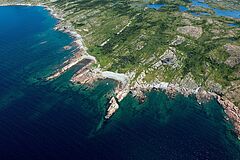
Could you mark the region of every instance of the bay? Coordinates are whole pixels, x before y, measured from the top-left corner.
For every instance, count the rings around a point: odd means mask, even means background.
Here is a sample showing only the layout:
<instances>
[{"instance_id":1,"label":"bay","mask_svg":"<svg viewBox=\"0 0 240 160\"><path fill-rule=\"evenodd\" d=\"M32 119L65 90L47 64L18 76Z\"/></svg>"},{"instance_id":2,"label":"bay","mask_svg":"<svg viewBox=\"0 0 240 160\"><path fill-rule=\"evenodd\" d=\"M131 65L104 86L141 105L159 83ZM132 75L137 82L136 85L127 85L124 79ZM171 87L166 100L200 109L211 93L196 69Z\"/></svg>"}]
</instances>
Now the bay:
<instances>
[{"instance_id":1,"label":"bay","mask_svg":"<svg viewBox=\"0 0 240 160\"><path fill-rule=\"evenodd\" d=\"M205 159L216 160L240 160L240 146L231 124L224 119L225 113L215 100L202 105L197 104L194 96L188 98L178 95L174 98L170 98L162 92L158 91L149 92L145 103L141 104L129 94L120 104L120 110L108 121L104 121L107 103L116 83L109 80L98 81L91 87L72 85L69 80L79 66L72 69L58 79L48 82L43 79L54 71L65 60L72 56L71 50L67 51L62 48L72 43L73 39L66 34L53 29L57 22L43 7L36 7L12 6L10 7L0 7L0 135L0 160L39 160L54 159L63 160L70 159L93 160L109 159L122 160L132 159L141 160L156 160L160 159L185 160Z\"/></svg>"}]
</instances>

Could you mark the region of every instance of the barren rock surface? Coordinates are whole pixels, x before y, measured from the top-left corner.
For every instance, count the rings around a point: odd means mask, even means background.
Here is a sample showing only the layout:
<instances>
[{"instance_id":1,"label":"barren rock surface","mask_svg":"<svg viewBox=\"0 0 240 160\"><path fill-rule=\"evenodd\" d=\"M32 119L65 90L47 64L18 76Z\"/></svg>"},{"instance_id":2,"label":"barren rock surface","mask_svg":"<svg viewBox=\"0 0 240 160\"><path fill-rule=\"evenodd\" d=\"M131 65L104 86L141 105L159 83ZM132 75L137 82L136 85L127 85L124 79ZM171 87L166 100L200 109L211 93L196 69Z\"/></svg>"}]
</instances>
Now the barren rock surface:
<instances>
[{"instance_id":1,"label":"barren rock surface","mask_svg":"<svg viewBox=\"0 0 240 160\"><path fill-rule=\"evenodd\" d=\"M223 47L225 48L227 53L230 55L229 57L225 62L225 64L230 65L228 66L233 67L239 64L240 62L240 46L229 44L227 44Z\"/></svg>"},{"instance_id":2,"label":"barren rock surface","mask_svg":"<svg viewBox=\"0 0 240 160\"><path fill-rule=\"evenodd\" d=\"M179 33L192 37L197 39L201 37L203 32L202 27L190 26L186 26L182 27L178 27L177 30Z\"/></svg>"}]
</instances>

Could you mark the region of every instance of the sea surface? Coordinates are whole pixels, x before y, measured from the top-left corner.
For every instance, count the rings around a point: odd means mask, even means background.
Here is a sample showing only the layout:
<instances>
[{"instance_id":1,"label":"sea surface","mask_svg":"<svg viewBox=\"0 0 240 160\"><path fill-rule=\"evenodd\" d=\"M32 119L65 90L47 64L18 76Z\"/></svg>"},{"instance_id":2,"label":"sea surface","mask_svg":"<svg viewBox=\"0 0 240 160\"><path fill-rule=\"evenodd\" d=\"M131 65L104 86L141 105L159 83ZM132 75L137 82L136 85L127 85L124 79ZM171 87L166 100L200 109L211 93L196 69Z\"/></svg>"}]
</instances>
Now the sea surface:
<instances>
[{"instance_id":1,"label":"sea surface","mask_svg":"<svg viewBox=\"0 0 240 160\"><path fill-rule=\"evenodd\" d=\"M231 125L226 119L222 109L214 99L207 104L199 105L193 96L188 98L178 95L174 98L170 98L162 92L156 91L149 92L145 103L141 104L129 94L120 104L120 110L108 121L104 121L107 103L115 85L114 81L106 80L97 82L92 86L77 86L70 83L69 79L81 65L75 67L56 80L49 82L44 80L51 73L63 62L72 55L72 49L66 52L63 47L72 43L73 39L66 34L53 30L57 22L49 13L41 7L0 7L0 160L240 160L240 145Z\"/></svg>"}]
</instances>

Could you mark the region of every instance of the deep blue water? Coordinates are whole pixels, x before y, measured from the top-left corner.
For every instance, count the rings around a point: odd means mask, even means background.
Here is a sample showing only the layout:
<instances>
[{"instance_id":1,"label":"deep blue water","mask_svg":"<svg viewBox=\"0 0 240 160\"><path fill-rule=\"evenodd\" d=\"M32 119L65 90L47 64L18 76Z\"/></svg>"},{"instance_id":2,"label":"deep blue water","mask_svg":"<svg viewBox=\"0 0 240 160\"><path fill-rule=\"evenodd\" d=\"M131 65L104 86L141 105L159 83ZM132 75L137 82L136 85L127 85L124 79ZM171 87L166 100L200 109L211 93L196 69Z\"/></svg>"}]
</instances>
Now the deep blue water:
<instances>
[{"instance_id":1,"label":"deep blue water","mask_svg":"<svg viewBox=\"0 0 240 160\"><path fill-rule=\"evenodd\" d=\"M185 98L179 95L175 98L171 99L161 92L153 91L148 94L145 103L139 104L137 100L130 95L123 100L117 113L107 122L103 121L108 99L116 84L108 80L96 82L93 87L77 86L70 84L69 79L77 68L72 69L55 81L47 82L42 79L51 73L62 62L71 55L71 51L64 51L63 47L69 44L74 40L67 35L52 29L57 22L47 11L40 7L0 7L0 134L0 160L7 160L69 160L79 159L84 160L129 160L169 160L240 160L240 149L239 142L232 130L232 125L224 119L224 113L215 100L200 106L193 97Z\"/></svg>"}]
</instances>

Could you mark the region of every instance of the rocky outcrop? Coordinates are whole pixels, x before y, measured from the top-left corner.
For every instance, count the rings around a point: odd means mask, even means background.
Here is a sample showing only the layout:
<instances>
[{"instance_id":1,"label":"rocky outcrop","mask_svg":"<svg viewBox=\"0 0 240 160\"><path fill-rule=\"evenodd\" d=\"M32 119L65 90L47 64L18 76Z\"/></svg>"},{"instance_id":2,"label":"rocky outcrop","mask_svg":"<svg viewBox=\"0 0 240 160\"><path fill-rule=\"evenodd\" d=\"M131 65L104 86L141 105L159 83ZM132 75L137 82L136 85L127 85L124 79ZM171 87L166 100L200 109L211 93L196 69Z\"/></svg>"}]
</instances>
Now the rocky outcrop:
<instances>
[{"instance_id":1,"label":"rocky outcrop","mask_svg":"<svg viewBox=\"0 0 240 160\"><path fill-rule=\"evenodd\" d=\"M109 102L109 105L110 103L108 110L107 108L107 113L105 117L105 119L108 119L118 110L119 106L116 99L115 99L113 96Z\"/></svg>"},{"instance_id":2,"label":"rocky outcrop","mask_svg":"<svg viewBox=\"0 0 240 160\"><path fill-rule=\"evenodd\" d=\"M217 93L215 94L222 95L223 94L222 89L222 85L218 84L220 83L215 83L212 81L211 81L207 84L209 87L210 92Z\"/></svg>"},{"instance_id":3,"label":"rocky outcrop","mask_svg":"<svg viewBox=\"0 0 240 160\"><path fill-rule=\"evenodd\" d=\"M230 55L225 62L225 64L226 64L231 67L234 67L240 63L240 46L230 44L226 44L224 47L227 53Z\"/></svg>"},{"instance_id":4,"label":"rocky outcrop","mask_svg":"<svg viewBox=\"0 0 240 160\"><path fill-rule=\"evenodd\" d=\"M78 84L82 84L82 85L84 84L89 85L93 83L98 79L102 79L102 78L98 73L98 71L90 68L86 66L86 67L81 68L71 79L71 82Z\"/></svg>"},{"instance_id":5,"label":"rocky outcrop","mask_svg":"<svg viewBox=\"0 0 240 160\"><path fill-rule=\"evenodd\" d=\"M181 24L184 25L192 25L192 24L191 20L184 18L181 20Z\"/></svg>"},{"instance_id":6,"label":"rocky outcrop","mask_svg":"<svg viewBox=\"0 0 240 160\"><path fill-rule=\"evenodd\" d=\"M80 63L86 59L89 59L90 62L95 62L95 58L90 57L92 56L83 55L81 51L80 51L76 53L75 53L74 57L71 58L63 63L65 65L61 68L60 68L54 73L50 76L46 78L48 79L45 80L51 80L57 78L67 71L68 70L74 66Z\"/></svg>"},{"instance_id":7,"label":"rocky outcrop","mask_svg":"<svg viewBox=\"0 0 240 160\"><path fill-rule=\"evenodd\" d=\"M232 102L227 99L225 99L219 96L217 96L217 100L219 103L219 104L223 106L225 112L229 118L232 122L235 128L235 130L238 136L240 135L240 109L233 104Z\"/></svg>"},{"instance_id":8,"label":"rocky outcrop","mask_svg":"<svg viewBox=\"0 0 240 160\"><path fill-rule=\"evenodd\" d=\"M172 41L170 45L175 46L182 44L184 41L185 43L186 38L185 40L185 37L184 37L177 35L177 37Z\"/></svg>"},{"instance_id":9,"label":"rocky outcrop","mask_svg":"<svg viewBox=\"0 0 240 160\"><path fill-rule=\"evenodd\" d=\"M230 100L231 100L231 103L232 101L235 105L240 106L240 80L235 80L237 81L232 81L231 84L231 86L226 88L226 89L223 90L224 99L225 98L226 98Z\"/></svg>"},{"instance_id":10,"label":"rocky outcrop","mask_svg":"<svg viewBox=\"0 0 240 160\"><path fill-rule=\"evenodd\" d=\"M207 102L212 98L212 94L207 92L207 91L202 88L198 88L196 91L196 96L198 103L202 103Z\"/></svg>"},{"instance_id":11,"label":"rocky outcrop","mask_svg":"<svg viewBox=\"0 0 240 160\"><path fill-rule=\"evenodd\" d=\"M176 51L176 49L172 47L168 48L170 49L167 49L161 57L161 61L163 65L174 65L177 60Z\"/></svg>"},{"instance_id":12,"label":"rocky outcrop","mask_svg":"<svg viewBox=\"0 0 240 160\"><path fill-rule=\"evenodd\" d=\"M107 111L107 113L105 117L105 119L109 119L118 109L119 107L118 102L120 102L128 95L129 91L129 81L128 77L125 76L127 75L117 74L119 73L115 73L109 72L111 73L106 73L112 75L109 77L112 78L111 76L114 76L115 80L119 81L118 82L118 86L116 87L114 93L115 91L116 98L114 97L113 96L109 102L110 105ZM101 74L104 75L104 72ZM117 77L117 78L115 77L116 75Z\"/></svg>"},{"instance_id":13,"label":"rocky outcrop","mask_svg":"<svg viewBox=\"0 0 240 160\"><path fill-rule=\"evenodd\" d=\"M202 36L203 32L203 31L202 27L190 26L186 26L182 27L178 27L177 30L179 33L192 37L196 39L200 38Z\"/></svg>"},{"instance_id":14,"label":"rocky outcrop","mask_svg":"<svg viewBox=\"0 0 240 160\"><path fill-rule=\"evenodd\" d=\"M182 18L185 18L191 20L197 20L197 21L201 20L201 18L196 16L191 15L193 14L187 13L182 13Z\"/></svg>"},{"instance_id":15,"label":"rocky outcrop","mask_svg":"<svg viewBox=\"0 0 240 160\"><path fill-rule=\"evenodd\" d=\"M191 90L195 90L199 88L199 87L195 81L193 75L190 73L186 75L180 82L181 89L182 88L187 88Z\"/></svg>"},{"instance_id":16,"label":"rocky outcrop","mask_svg":"<svg viewBox=\"0 0 240 160\"><path fill-rule=\"evenodd\" d=\"M66 50L69 50L73 47L68 45L63 47L65 51Z\"/></svg>"},{"instance_id":17,"label":"rocky outcrop","mask_svg":"<svg viewBox=\"0 0 240 160\"><path fill-rule=\"evenodd\" d=\"M177 60L176 52L176 49L172 47L169 47L169 50L168 48L160 58L160 61L159 61L153 65L153 68L157 68L161 66L162 65L166 65L173 66L175 69Z\"/></svg>"}]
</instances>

